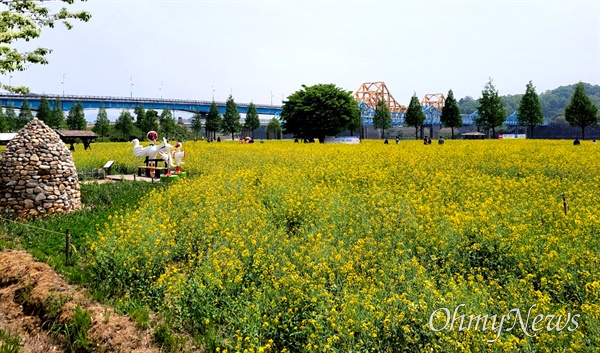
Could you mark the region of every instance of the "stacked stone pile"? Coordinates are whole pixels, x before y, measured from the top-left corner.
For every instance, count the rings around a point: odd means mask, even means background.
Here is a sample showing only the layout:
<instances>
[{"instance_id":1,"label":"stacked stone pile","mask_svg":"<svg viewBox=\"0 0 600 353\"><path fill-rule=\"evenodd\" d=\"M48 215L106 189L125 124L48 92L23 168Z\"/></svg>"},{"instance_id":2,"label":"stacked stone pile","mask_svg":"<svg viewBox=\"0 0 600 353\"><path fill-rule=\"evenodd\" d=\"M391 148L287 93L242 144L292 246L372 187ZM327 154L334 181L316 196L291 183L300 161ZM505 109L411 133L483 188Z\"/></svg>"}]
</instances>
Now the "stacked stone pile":
<instances>
[{"instance_id":1,"label":"stacked stone pile","mask_svg":"<svg viewBox=\"0 0 600 353\"><path fill-rule=\"evenodd\" d=\"M0 210L13 210L19 213L34 215L42 213L60 213L81 209L80 187L75 166L71 154L56 132L39 120L35 118L22 129L8 144L3 152L0 162Z\"/></svg>"}]
</instances>

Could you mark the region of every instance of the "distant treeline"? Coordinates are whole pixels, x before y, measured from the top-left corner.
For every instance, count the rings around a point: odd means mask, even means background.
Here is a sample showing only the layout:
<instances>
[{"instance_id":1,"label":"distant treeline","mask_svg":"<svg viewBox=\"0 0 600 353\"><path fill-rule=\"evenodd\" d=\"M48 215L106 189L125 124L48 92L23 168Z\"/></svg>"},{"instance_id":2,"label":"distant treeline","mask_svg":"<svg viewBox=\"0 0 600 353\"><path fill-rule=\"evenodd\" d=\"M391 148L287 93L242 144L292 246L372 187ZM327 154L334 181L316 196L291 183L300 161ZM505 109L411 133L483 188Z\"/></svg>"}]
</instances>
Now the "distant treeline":
<instances>
[{"instance_id":1,"label":"distant treeline","mask_svg":"<svg viewBox=\"0 0 600 353\"><path fill-rule=\"evenodd\" d=\"M548 90L542 93L538 92L544 118L551 122L558 118L564 117L565 108L569 103L574 92L576 84L566 86L562 86L552 90ZM507 116L518 110L518 107L523 94L509 95L501 96ZM458 101L461 114L470 114L476 111L478 107L478 100L470 96L466 96ZM600 85L592 85L588 83L584 83L586 93L592 102L600 109Z\"/></svg>"}]
</instances>

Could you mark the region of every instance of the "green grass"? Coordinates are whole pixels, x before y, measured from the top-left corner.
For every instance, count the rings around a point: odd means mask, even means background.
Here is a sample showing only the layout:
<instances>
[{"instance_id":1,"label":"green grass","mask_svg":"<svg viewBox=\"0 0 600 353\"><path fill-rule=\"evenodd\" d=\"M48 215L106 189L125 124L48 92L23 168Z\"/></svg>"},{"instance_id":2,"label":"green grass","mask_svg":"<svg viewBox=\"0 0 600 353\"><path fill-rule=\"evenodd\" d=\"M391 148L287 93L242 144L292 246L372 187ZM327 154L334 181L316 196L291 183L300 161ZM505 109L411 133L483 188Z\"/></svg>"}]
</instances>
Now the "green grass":
<instances>
[{"instance_id":1,"label":"green grass","mask_svg":"<svg viewBox=\"0 0 600 353\"><path fill-rule=\"evenodd\" d=\"M0 230L0 250L11 248L21 248L26 250L38 260L47 263L60 273L66 276L71 283L86 285L90 283L91 277L85 266L89 242L97 236L97 227L103 225L107 220L108 216L124 212L135 207L141 198L151 190L160 186L159 184L125 181L113 183L93 183L81 185L81 192L84 209L70 214L64 214L44 216L35 219L23 221L4 221ZM71 236L71 259L69 264L65 264L65 233L68 229Z\"/></svg>"},{"instance_id":2,"label":"green grass","mask_svg":"<svg viewBox=\"0 0 600 353\"><path fill-rule=\"evenodd\" d=\"M10 334L10 333L0 328L0 353L18 353L22 352L18 336Z\"/></svg>"}]
</instances>

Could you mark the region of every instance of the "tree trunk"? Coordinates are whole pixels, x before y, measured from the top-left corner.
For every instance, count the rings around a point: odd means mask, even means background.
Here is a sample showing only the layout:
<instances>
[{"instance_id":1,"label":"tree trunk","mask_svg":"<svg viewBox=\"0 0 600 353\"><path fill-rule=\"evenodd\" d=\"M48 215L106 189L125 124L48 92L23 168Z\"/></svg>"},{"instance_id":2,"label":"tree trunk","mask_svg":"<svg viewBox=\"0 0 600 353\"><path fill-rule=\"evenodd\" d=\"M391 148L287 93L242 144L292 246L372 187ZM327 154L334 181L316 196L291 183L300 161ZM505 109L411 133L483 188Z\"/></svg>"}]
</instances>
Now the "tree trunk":
<instances>
[{"instance_id":1,"label":"tree trunk","mask_svg":"<svg viewBox=\"0 0 600 353\"><path fill-rule=\"evenodd\" d=\"M585 140L585 126L582 126L582 141Z\"/></svg>"},{"instance_id":2,"label":"tree trunk","mask_svg":"<svg viewBox=\"0 0 600 353\"><path fill-rule=\"evenodd\" d=\"M451 139L454 139L454 127L451 127Z\"/></svg>"},{"instance_id":3,"label":"tree trunk","mask_svg":"<svg viewBox=\"0 0 600 353\"><path fill-rule=\"evenodd\" d=\"M496 136L495 127L492 127L492 138L496 138Z\"/></svg>"},{"instance_id":4,"label":"tree trunk","mask_svg":"<svg viewBox=\"0 0 600 353\"><path fill-rule=\"evenodd\" d=\"M234 133L233 131L231 135L232 137L232 141L234 141Z\"/></svg>"},{"instance_id":5,"label":"tree trunk","mask_svg":"<svg viewBox=\"0 0 600 353\"><path fill-rule=\"evenodd\" d=\"M419 126L415 127L415 139L417 140L419 139L418 135L418 131L419 127L417 127Z\"/></svg>"},{"instance_id":6,"label":"tree trunk","mask_svg":"<svg viewBox=\"0 0 600 353\"><path fill-rule=\"evenodd\" d=\"M531 131L531 137L529 138L533 139L534 137L534 131L535 125L531 125L530 127Z\"/></svg>"}]
</instances>

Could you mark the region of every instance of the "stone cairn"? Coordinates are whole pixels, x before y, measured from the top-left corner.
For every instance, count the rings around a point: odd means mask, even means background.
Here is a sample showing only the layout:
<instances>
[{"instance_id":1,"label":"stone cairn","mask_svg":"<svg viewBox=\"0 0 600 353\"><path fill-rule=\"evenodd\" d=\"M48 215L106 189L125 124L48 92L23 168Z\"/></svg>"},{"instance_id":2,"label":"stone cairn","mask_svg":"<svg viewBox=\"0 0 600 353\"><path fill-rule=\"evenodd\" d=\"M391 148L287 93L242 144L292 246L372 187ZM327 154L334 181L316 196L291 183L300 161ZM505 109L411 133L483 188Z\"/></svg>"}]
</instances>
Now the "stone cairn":
<instances>
[{"instance_id":1,"label":"stone cairn","mask_svg":"<svg viewBox=\"0 0 600 353\"><path fill-rule=\"evenodd\" d=\"M76 169L70 152L57 133L35 117L10 141L3 152L0 162L0 210L6 212L11 210L20 214L37 215L43 213L58 213L74 211L82 208L79 183Z\"/></svg>"}]
</instances>

